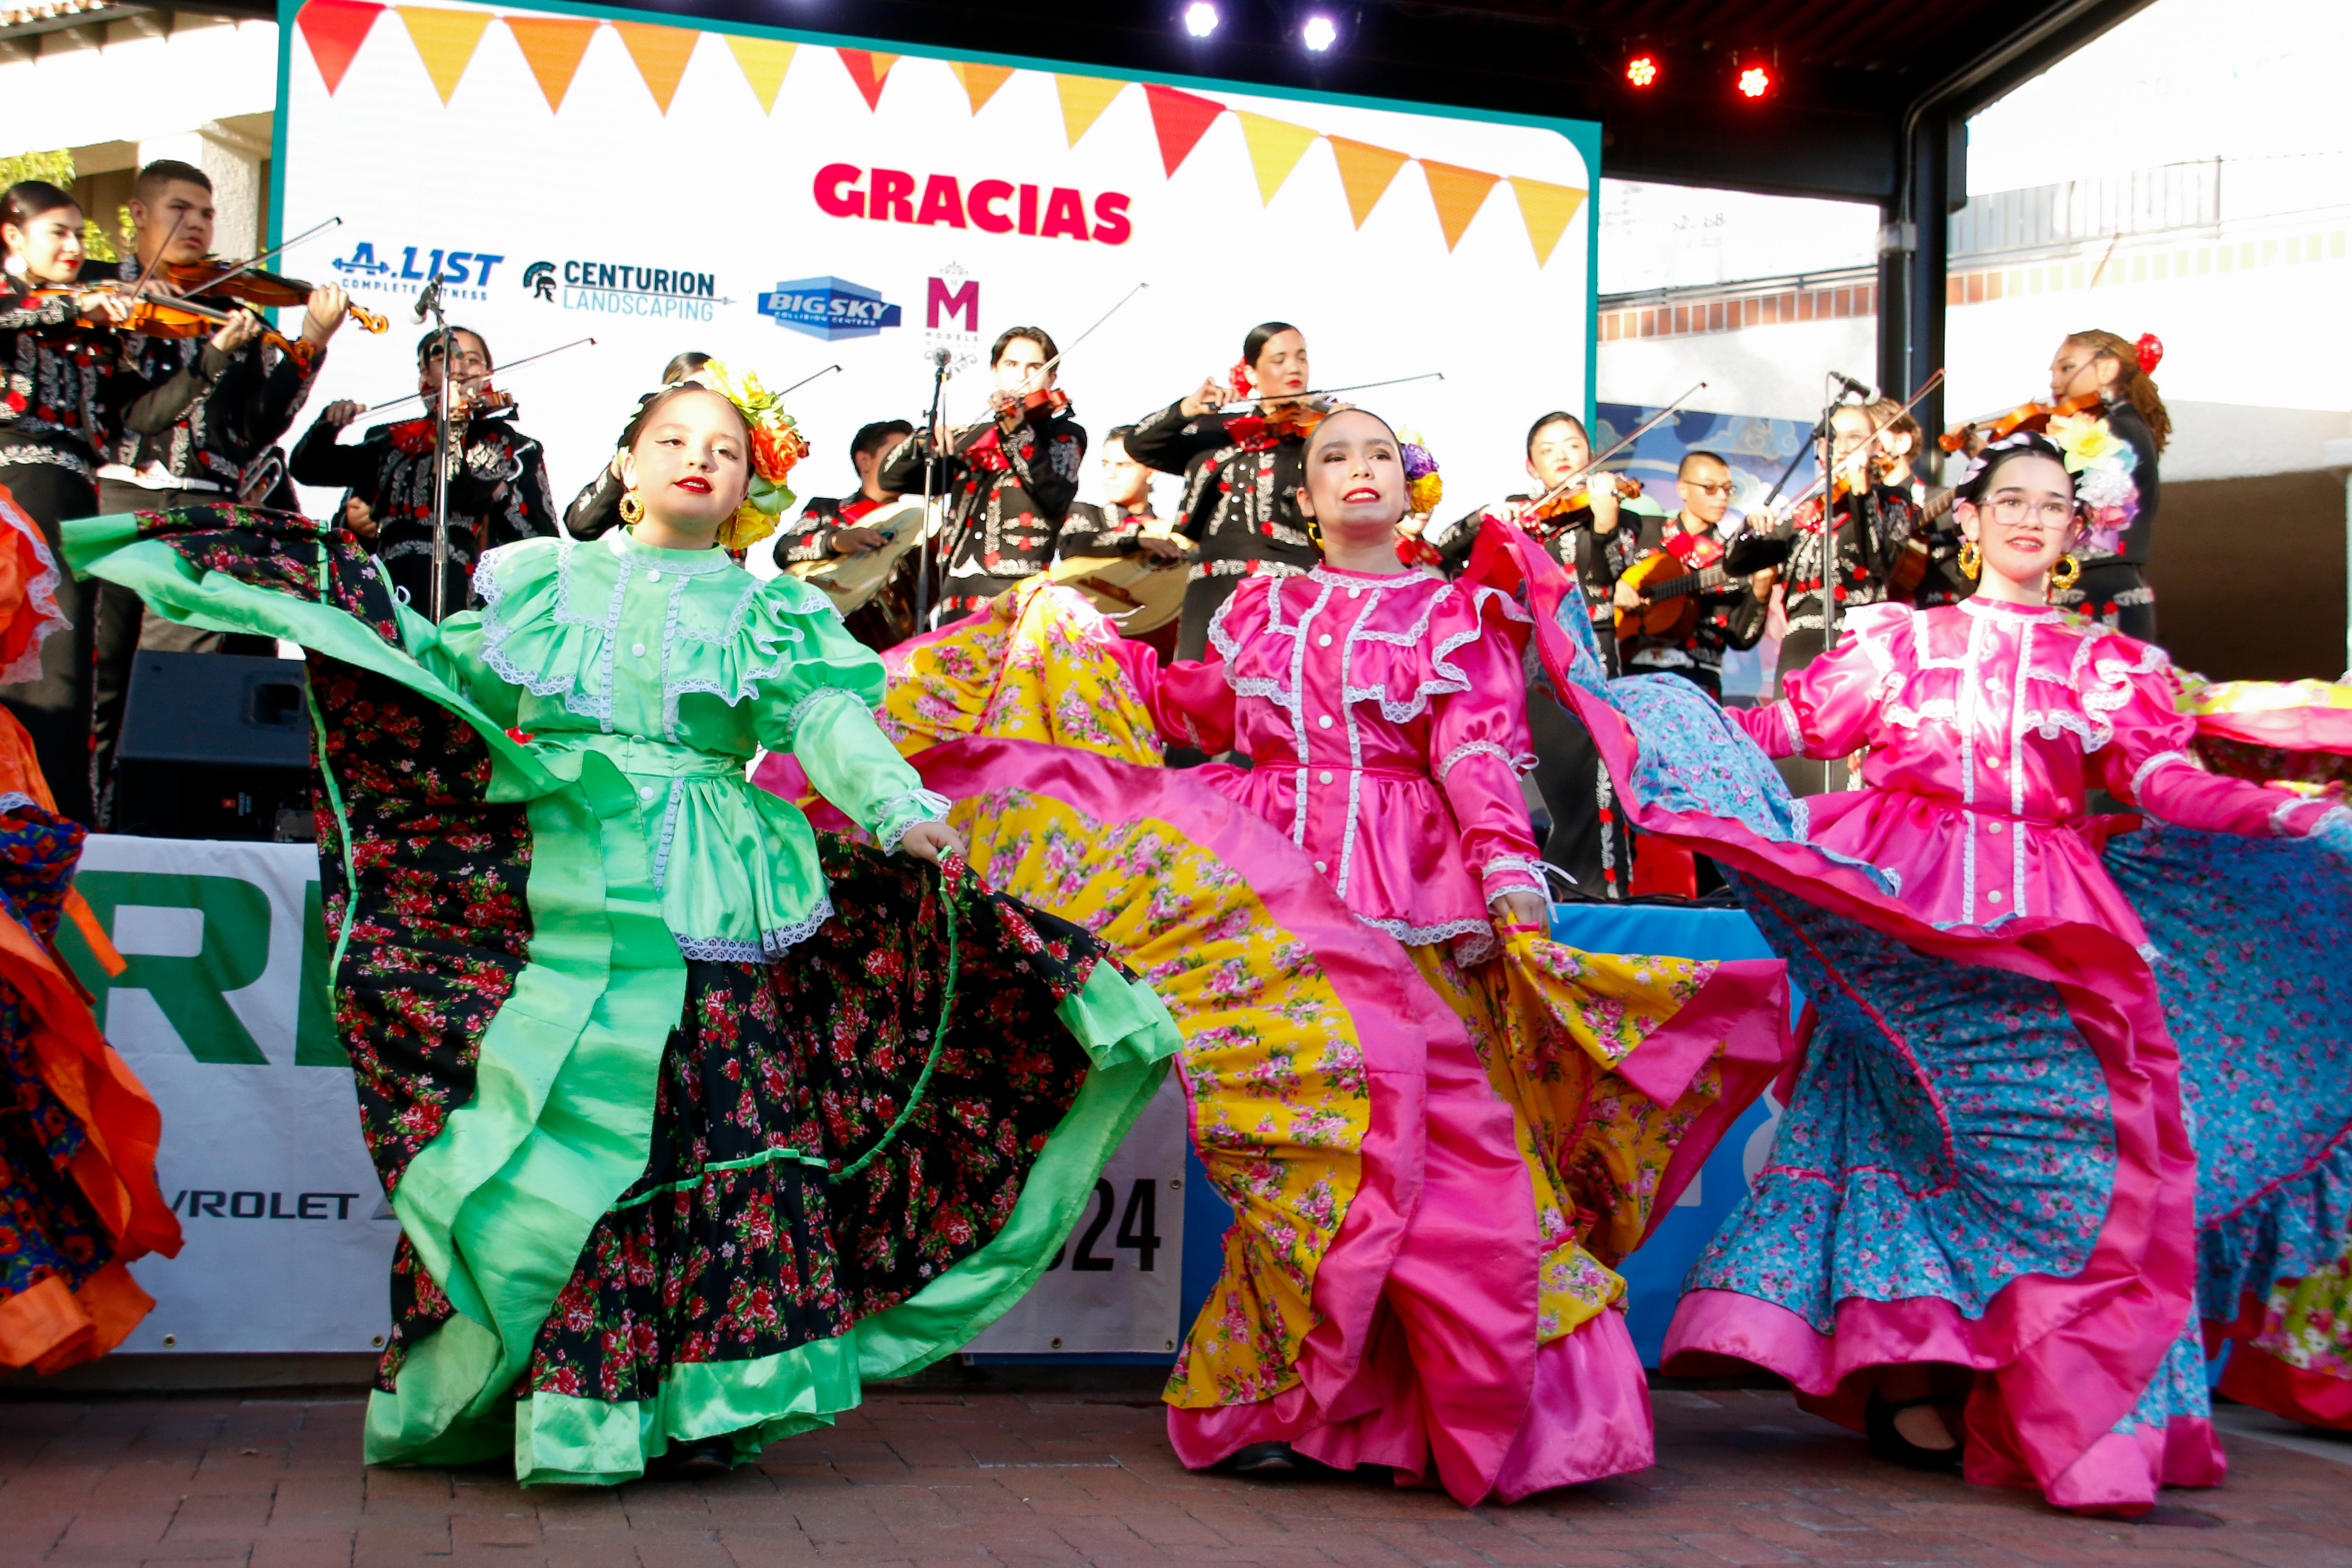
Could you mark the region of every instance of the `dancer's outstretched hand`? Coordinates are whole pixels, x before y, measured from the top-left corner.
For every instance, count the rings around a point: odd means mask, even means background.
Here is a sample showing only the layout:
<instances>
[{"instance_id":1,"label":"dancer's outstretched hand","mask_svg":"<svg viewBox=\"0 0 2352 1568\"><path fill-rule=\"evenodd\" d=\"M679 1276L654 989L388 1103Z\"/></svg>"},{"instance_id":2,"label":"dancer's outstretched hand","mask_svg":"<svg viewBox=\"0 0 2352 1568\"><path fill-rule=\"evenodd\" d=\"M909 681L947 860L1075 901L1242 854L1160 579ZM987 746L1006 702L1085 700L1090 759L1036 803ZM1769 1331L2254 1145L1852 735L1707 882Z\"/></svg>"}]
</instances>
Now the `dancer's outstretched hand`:
<instances>
[{"instance_id":1,"label":"dancer's outstretched hand","mask_svg":"<svg viewBox=\"0 0 2352 1568\"><path fill-rule=\"evenodd\" d=\"M908 828L899 842L899 851L936 864L947 854L963 855L965 847L960 837L944 824L926 821L917 823Z\"/></svg>"}]
</instances>

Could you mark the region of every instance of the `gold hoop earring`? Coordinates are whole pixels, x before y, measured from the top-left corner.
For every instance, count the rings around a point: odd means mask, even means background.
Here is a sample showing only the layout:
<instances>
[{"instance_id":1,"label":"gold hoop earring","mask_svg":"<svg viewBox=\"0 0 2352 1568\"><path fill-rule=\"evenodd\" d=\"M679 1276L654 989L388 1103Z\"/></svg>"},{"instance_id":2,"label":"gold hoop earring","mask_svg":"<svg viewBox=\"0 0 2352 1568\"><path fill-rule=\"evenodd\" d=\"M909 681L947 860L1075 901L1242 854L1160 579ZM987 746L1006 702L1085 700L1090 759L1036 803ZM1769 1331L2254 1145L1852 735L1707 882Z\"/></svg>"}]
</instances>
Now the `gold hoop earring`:
<instances>
[{"instance_id":1,"label":"gold hoop earring","mask_svg":"<svg viewBox=\"0 0 2352 1568\"><path fill-rule=\"evenodd\" d=\"M1315 547L1320 552L1325 549L1325 539L1319 525L1319 520L1311 516L1307 519L1307 531Z\"/></svg>"},{"instance_id":2,"label":"gold hoop earring","mask_svg":"<svg viewBox=\"0 0 2352 1568\"><path fill-rule=\"evenodd\" d=\"M2053 590L2062 592L2073 589L2081 577L2083 569L2080 561L2070 552L2062 557L2052 568L2049 574L2049 584Z\"/></svg>"},{"instance_id":3,"label":"gold hoop earring","mask_svg":"<svg viewBox=\"0 0 2352 1568\"><path fill-rule=\"evenodd\" d=\"M644 513L642 501L637 492L632 489L625 492L617 508L619 517L625 525L634 525L642 520Z\"/></svg>"},{"instance_id":4,"label":"gold hoop earring","mask_svg":"<svg viewBox=\"0 0 2352 1568\"><path fill-rule=\"evenodd\" d=\"M1958 563L1961 572L1972 582L1979 577L1981 568L1981 552L1978 541L1967 540L1962 543L1958 555Z\"/></svg>"}]
</instances>

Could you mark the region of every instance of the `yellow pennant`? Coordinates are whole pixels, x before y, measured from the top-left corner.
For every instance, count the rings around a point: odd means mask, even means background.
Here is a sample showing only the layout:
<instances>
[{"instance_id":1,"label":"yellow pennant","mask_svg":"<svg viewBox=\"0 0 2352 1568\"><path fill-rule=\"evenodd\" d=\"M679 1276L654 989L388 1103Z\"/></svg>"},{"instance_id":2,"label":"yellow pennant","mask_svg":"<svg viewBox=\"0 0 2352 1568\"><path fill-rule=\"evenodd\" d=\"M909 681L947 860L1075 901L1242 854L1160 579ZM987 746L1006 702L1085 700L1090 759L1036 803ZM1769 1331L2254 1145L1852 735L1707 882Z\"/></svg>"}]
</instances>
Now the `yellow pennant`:
<instances>
[{"instance_id":1,"label":"yellow pennant","mask_svg":"<svg viewBox=\"0 0 2352 1568\"><path fill-rule=\"evenodd\" d=\"M1512 176L1510 178L1539 268L1547 263L1556 244L1585 200L1586 191Z\"/></svg>"},{"instance_id":2,"label":"yellow pennant","mask_svg":"<svg viewBox=\"0 0 2352 1568\"><path fill-rule=\"evenodd\" d=\"M489 13L415 6L398 6L399 11L445 107L473 56L491 17Z\"/></svg>"},{"instance_id":3,"label":"yellow pennant","mask_svg":"<svg viewBox=\"0 0 2352 1568\"><path fill-rule=\"evenodd\" d=\"M1055 79L1069 145L1074 146L1110 104L1129 84L1123 80L1056 74Z\"/></svg>"},{"instance_id":4,"label":"yellow pennant","mask_svg":"<svg viewBox=\"0 0 2352 1568\"><path fill-rule=\"evenodd\" d=\"M782 83L796 50L796 44L730 33L724 36L747 81L765 112L772 112Z\"/></svg>"},{"instance_id":5,"label":"yellow pennant","mask_svg":"<svg viewBox=\"0 0 2352 1568\"><path fill-rule=\"evenodd\" d=\"M1242 130L1264 204L1270 204L1308 147L1318 138L1319 133L1310 129L1238 110L1234 111Z\"/></svg>"}]
</instances>

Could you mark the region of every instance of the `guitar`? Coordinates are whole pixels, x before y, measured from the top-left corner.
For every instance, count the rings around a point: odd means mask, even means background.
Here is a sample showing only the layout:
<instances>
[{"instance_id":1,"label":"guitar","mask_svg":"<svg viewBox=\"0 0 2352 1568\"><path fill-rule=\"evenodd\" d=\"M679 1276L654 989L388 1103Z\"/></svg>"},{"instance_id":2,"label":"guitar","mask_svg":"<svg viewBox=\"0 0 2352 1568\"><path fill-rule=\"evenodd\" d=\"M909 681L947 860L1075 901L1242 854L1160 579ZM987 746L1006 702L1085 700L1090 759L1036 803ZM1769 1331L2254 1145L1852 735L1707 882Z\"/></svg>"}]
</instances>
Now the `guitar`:
<instances>
[{"instance_id":1,"label":"guitar","mask_svg":"<svg viewBox=\"0 0 2352 1568\"><path fill-rule=\"evenodd\" d=\"M1621 641L1644 636L1673 638L1686 637L1697 626L1703 610L1697 597L1731 586L1760 571L1784 563L1791 551L1791 541L1777 537L1751 535L1738 541L1721 561L1691 572L1684 560L1664 549L1639 562L1621 579L1642 595L1644 603L1637 609L1616 612L1616 633Z\"/></svg>"},{"instance_id":2,"label":"guitar","mask_svg":"<svg viewBox=\"0 0 2352 1568\"><path fill-rule=\"evenodd\" d=\"M1197 545L1173 534L1173 520L1155 519L1144 525L1145 537L1173 539L1185 550L1181 559L1162 562L1142 553L1114 556L1074 556L1058 562L1045 574L1051 581L1078 589L1106 616L1117 622L1124 634L1133 637L1162 627L1180 616L1189 576L1186 567L1198 555Z\"/></svg>"},{"instance_id":3,"label":"guitar","mask_svg":"<svg viewBox=\"0 0 2352 1568\"><path fill-rule=\"evenodd\" d=\"M845 617L867 604L884 590L902 561L917 547L927 531L922 525L923 501L920 496L903 498L896 507L880 508L859 518L855 526L871 528L885 534L885 542L870 552L830 557L823 561L793 563L786 568L793 575L823 590Z\"/></svg>"}]
</instances>

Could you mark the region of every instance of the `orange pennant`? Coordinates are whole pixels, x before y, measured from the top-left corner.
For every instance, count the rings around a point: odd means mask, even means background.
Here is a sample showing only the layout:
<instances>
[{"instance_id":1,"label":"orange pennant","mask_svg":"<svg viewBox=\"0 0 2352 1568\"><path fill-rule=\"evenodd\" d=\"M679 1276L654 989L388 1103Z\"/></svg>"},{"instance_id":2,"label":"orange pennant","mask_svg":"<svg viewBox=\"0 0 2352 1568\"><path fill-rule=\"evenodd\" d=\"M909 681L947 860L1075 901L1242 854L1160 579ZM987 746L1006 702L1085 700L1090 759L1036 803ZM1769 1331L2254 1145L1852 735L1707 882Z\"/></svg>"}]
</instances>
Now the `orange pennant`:
<instances>
[{"instance_id":1,"label":"orange pennant","mask_svg":"<svg viewBox=\"0 0 2352 1568\"><path fill-rule=\"evenodd\" d=\"M967 62L950 62L950 68L965 89L972 111L975 115L1013 73L1013 68Z\"/></svg>"},{"instance_id":2,"label":"orange pennant","mask_svg":"<svg viewBox=\"0 0 2352 1568\"><path fill-rule=\"evenodd\" d=\"M1586 199L1586 191L1514 176L1510 178L1539 268L1545 265L1561 235Z\"/></svg>"},{"instance_id":3,"label":"orange pennant","mask_svg":"<svg viewBox=\"0 0 2352 1568\"><path fill-rule=\"evenodd\" d=\"M416 6L396 6L445 106L474 54L491 17L490 13Z\"/></svg>"},{"instance_id":4,"label":"orange pennant","mask_svg":"<svg viewBox=\"0 0 2352 1568\"><path fill-rule=\"evenodd\" d=\"M1242 130L1264 204L1269 204L1319 133L1310 129L1238 110L1234 111Z\"/></svg>"},{"instance_id":5,"label":"orange pennant","mask_svg":"<svg viewBox=\"0 0 2352 1568\"><path fill-rule=\"evenodd\" d=\"M901 57L898 54L839 48L836 52L871 110L878 108L878 99L892 66Z\"/></svg>"},{"instance_id":6,"label":"orange pennant","mask_svg":"<svg viewBox=\"0 0 2352 1568\"><path fill-rule=\"evenodd\" d=\"M1422 158L1421 162L1449 251L1453 249L1500 176Z\"/></svg>"},{"instance_id":7,"label":"orange pennant","mask_svg":"<svg viewBox=\"0 0 2352 1568\"><path fill-rule=\"evenodd\" d=\"M551 111L560 111L586 49L599 24L595 21L573 17L509 16L502 17L534 76Z\"/></svg>"},{"instance_id":8,"label":"orange pennant","mask_svg":"<svg viewBox=\"0 0 2352 1568\"><path fill-rule=\"evenodd\" d=\"M765 112L772 113L780 87L797 48L796 44L730 33L723 35L748 82Z\"/></svg>"},{"instance_id":9,"label":"orange pennant","mask_svg":"<svg viewBox=\"0 0 2352 1568\"><path fill-rule=\"evenodd\" d=\"M1074 147L1111 102L1129 85L1128 81L1057 74L1055 79L1069 145Z\"/></svg>"},{"instance_id":10,"label":"orange pennant","mask_svg":"<svg viewBox=\"0 0 2352 1568\"><path fill-rule=\"evenodd\" d=\"M1355 225L1360 229L1407 159L1407 154L1332 134L1329 138Z\"/></svg>"},{"instance_id":11,"label":"orange pennant","mask_svg":"<svg viewBox=\"0 0 2352 1568\"><path fill-rule=\"evenodd\" d=\"M666 115L699 36L697 30L642 23L615 21L611 24L617 31L661 112Z\"/></svg>"}]
</instances>

